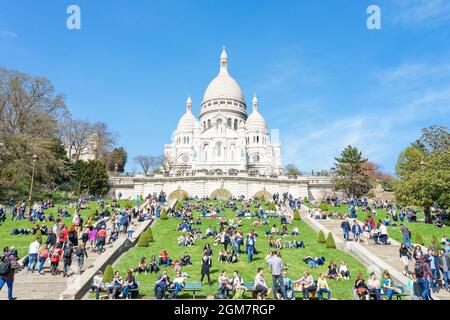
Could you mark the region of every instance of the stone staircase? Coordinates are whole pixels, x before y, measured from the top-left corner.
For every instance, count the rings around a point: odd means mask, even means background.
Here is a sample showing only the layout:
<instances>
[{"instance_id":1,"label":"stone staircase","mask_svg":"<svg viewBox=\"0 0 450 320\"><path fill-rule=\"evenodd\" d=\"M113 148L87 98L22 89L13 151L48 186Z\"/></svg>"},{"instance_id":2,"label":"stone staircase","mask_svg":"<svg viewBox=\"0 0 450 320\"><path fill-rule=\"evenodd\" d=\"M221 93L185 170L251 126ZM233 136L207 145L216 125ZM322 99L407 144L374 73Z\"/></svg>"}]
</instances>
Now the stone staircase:
<instances>
[{"instance_id":1,"label":"stone staircase","mask_svg":"<svg viewBox=\"0 0 450 320\"><path fill-rule=\"evenodd\" d=\"M359 245L363 246L363 248L368 250L371 254L385 262L390 268L387 269L391 272L396 271L401 274L404 270L404 266L400 259L399 252L400 243L390 238L391 245L377 245L370 241L368 245L360 241ZM303 219L314 220L313 222L321 225L330 231L337 243L345 243L343 237L343 233L340 225L342 221L330 219L324 220L316 220L309 217L307 211L309 210L301 210ZM444 290L440 290L440 293L432 294L433 298L435 297L441 300L450 300L450 293ZM414 270L414 262L410 261L409 268L410 272ZM351 241L346 245L355 244L357 243ZM351 232L349 236L352 236ZM351 254L351 249L349 250Z\"/></svg>"}]
</instances>

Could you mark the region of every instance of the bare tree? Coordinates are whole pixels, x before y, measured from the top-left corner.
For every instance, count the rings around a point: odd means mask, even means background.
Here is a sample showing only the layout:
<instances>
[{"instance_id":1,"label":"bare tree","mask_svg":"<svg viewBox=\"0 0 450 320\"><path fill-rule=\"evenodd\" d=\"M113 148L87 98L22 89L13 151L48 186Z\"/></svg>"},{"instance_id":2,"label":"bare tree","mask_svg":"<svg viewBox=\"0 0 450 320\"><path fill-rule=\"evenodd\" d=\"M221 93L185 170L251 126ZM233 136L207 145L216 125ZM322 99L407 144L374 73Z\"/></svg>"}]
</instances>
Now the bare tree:
<instances>
[{"instance_id":1,"label":"bare tree","mask_svg":"<svg viewBox=\"0 0 450 320\"><path fill-rule=\"evenodd\" d=\"M163 156L157 156L139 155L134 158L135 163L139 165L147 176L150 170L158 166L162 165L163 160Z\"/></svg>"},{"instance_id":2,"label":"bare tree","mask_svg":"<svg viewBox=\"0 0 450 320\"><path fill-rule=\"evenodd\" d=\"M94 154L95 152L95 159L104 160L106 157L112 150L117 140L117 134L111 131L106 123L102 122L98 122L93 125L93 130L92 141L95 146Z\"/></svg>"}]
</instances>

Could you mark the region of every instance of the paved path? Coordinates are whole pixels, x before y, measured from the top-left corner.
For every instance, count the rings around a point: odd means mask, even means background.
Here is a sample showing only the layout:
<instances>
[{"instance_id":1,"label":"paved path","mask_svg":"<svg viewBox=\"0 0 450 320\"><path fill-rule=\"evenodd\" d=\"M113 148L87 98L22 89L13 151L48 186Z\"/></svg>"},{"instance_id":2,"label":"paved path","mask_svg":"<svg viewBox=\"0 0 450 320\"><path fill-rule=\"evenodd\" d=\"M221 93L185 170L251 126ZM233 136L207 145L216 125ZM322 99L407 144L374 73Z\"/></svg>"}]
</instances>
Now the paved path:
<instances>
[{"instance_id":1,"label":"paved path","mask_svg":"<svg viewBox=\"0 0 450 320\"><path fill-rule=\"evenodd\" d=\"M374 255L379 258L385 262L393 269L401 273L404 271L404 266L399 257L399 251L400 243L390 238L391 245L377 245L370 241L368 245L360 241L360 244ZM338 241L343 241L343 233L340 225L342 221L340 220L326 219L328 220L316 220L314 221L322 225L332 232L335 239L338 239ZM436 297L442 300L450 300L450 293L442 289L438 294L433 294L433 297ZM302 217L309 219L308 214L308 209L303 208L302 213ZM409 270L412 271L414 270L414 263L412 260L409 265Z\"/></svg>"},{"instance_id":2,"label":"paved path","mask_svg":"<svg viewBox=\"0 0 450 320\"><path fill-rule=\"evenodd\" d=\"M61 299L61 294L68 288L76 284L79 278L76 274L77 270L77 265L74 258L72 262L71 277L63 277L62 273L63 265L62 260L59 264L58 269L60 272L54 277L50 272L50 263L48 258L43 269L45 273L44 275L40 275L36 272L32 273L31 270L28 274L24 268L15 275L13 294L19 300L52 300ZM85 261L82 269L82 273L88 269L93 267L93 265L99 256L99 254L94 252L88 251L88 257ZM0 292L0 300L3 300L7 299L7 287L6 284ZM112 250L113 244L105 244L105 252L111 250ZM112 225L108 220L107 225L108 236L110 234ZM126 235L122 235L119 237L126 237ZM39 262L37 263L36 269L38 268Z\"/></svg>"}]
</instances>

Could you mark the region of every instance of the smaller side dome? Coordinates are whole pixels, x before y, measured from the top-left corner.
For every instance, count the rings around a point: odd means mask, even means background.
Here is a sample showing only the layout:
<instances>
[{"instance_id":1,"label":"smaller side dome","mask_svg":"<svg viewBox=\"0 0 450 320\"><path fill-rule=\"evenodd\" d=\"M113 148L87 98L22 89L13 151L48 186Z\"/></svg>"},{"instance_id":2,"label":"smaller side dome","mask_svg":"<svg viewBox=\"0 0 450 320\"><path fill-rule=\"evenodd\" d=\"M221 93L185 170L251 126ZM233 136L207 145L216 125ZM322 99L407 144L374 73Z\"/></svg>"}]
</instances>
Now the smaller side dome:
<instances>
[{"instance_id":1,"label":"smaller side dome","mask_svg":"<svg viewBox=\"0 0 450 320\"><path fill-rule=\"evenodd\" d=\"M187 99L186 104L186 112L180 119L178 125L178 129L190 130L194 128L198 122L195 116L193 115L192 110L192 101L190 95Z\"/></svg>"},{"instance_id":2,"label":"smaller side dome","mask_svg":"<svg viewBox=\"0 0 450 320\"><path fill-rule=\"evenodd\" d=\"M263 128L267 130L267 128L265 120L258 110L258 100L256 94L255 94L253 98L253 111L246 121L245 125L247 129L252 128Z\"/></svg>"}]
</instances>

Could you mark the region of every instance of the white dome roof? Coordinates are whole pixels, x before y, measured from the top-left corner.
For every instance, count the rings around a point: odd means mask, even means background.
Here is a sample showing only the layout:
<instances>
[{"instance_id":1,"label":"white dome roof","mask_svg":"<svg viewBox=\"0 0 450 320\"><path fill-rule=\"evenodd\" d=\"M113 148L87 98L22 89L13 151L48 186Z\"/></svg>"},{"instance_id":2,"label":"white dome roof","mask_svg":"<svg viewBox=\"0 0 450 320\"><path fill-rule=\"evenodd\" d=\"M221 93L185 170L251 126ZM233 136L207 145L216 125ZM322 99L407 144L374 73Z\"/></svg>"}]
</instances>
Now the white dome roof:
<instances>
[{"instance_id":1,"label":"white dome roof","mask_svg":"<svg viewBox=\"0 0 450 320\"><path fill-rule=\"evenodd\" d=\"M199 125L197 120L195 116L193 114L191 110L192 106L192 102L190 97L189 96L186 103L187 107L186 113L180 118L177 129L192 130L197 124Z\"/></svg>"},{"instance_id":2,"label":"white dome roof","mask_svg":"<svg viewBox=\"0 0 450 320\"><path fill-rule=\"evenodd\" d=\"M230 75L227 68L228 64L228 59L227 54L224 47L220 58L221 64L220 71L216 78L211 81L205 92L203 102L215 99L221 99L225 98L238 100L239 101L244 102L244 96L242 91L239 85Z\"/></svg>"},{"instance_id":3,"label":"white dome roof","mask_svg":"<svg viewBox=\"0 0 450 320\"><path fill-rule=\"evenodd\" d=\"M251 128L249 127L256 128L254 127L260 128L267 129L266 123L264 118L263 117L258 111L258 101L256 95L255 95L253 99L253 111L249 117L247 119L245 123L246 128Z\"/></svg>"}]
</instances>

